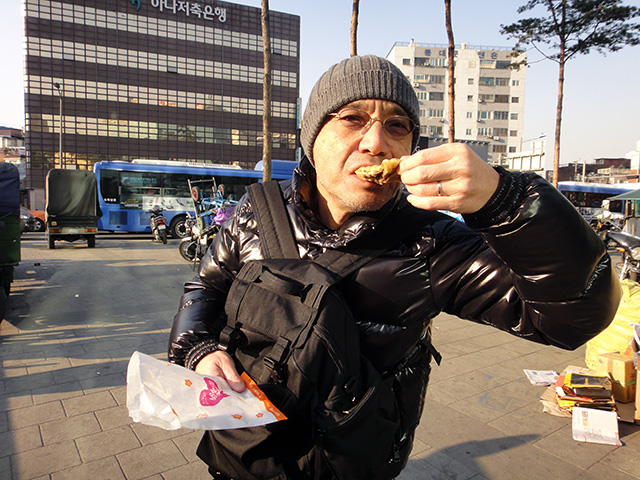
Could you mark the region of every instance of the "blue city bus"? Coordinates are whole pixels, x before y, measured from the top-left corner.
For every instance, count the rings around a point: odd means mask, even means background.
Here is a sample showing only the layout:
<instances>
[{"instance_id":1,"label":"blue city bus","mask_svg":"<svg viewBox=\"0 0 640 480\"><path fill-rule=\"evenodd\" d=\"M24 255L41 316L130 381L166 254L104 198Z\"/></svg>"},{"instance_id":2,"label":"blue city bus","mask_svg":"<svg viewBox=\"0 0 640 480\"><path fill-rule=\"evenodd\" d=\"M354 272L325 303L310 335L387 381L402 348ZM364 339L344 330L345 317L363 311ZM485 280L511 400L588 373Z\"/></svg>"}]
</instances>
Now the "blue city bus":
<instances>
[{"instance_id":1,"label":"blue city bus","mask_svg":"<svg viewBox=\"0 0 640 480\"><path fill-rule=\"evenodd\" d=\"M227 165L198 165L179 162L137 159L131 162L115 161L98 162L93 166L97 178L99 202L102 214L97 226L100 231L140 233L138 232L150 232L150 215L147 211L155 205L161 206L165 217L169 223L170 233L175 239L185 235L184 224L186 213L194 211L187 180L209 180L214 188L222 187L226 198L237 200L244 194L246 185L261 181L262 177L261 161L254 171ZM292 161L272 160L272 179L289 179L297 163Z\"/></svg>"},{"instance_id":2,"label":"blue city bus","mask_svg":"<svg viewBox=\"0 0 640 480\"><path fill-rule=\"evenodd\" d=\"M603 212L603 201L617 195L625 193L636 189L638 184L623 183L615 184L604 184L583 182L565 181L558 182L558 188L571 202L585 218L589 219L594 216ZM614 201L610 201L608 208L612 213L623 213L623 202L619 200Z\"/></svg>"}]
</instances>

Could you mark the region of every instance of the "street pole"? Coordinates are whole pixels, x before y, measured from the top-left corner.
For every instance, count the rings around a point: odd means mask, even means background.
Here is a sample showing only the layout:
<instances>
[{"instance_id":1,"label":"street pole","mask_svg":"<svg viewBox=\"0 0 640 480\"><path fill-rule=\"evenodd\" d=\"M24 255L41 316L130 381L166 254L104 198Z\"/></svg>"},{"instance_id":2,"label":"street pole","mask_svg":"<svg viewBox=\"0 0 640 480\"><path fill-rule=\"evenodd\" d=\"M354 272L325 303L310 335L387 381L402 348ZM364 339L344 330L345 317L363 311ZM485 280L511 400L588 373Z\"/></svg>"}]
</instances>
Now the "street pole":
<instances>
[{"instance_id":1,"label":"street pole","mask_svg":"<svg viewBox=\"0 0 640 480\"><path fill-rule=\"evenodd\" d=\"M59 97L59 158L59 166L62 170L63 166L63 131L64 127L63 120L63 110L62 91L62 87L58 82L54 82L54 87L57 89Z\"/></svg>"}]
</instances>

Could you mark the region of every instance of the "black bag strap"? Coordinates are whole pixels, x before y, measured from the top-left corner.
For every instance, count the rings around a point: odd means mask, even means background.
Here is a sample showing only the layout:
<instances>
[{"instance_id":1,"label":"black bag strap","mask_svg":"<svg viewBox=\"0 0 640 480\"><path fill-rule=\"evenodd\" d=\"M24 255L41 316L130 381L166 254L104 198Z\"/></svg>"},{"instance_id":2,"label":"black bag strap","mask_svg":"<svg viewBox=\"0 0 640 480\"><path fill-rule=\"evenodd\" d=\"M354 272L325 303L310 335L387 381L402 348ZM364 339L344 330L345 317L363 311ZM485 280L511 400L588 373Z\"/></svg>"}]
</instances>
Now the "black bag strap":
<instances>
[{"instance_id":1,"label":"black bag strap","mask_svg":"<svg viewBox=\"0 0 640 480\"><path fill-rule=\"evenodd\" d=\"M280 187L277 181L271 180L266 182L251 184L247 188L260 233L262 247L266 258L275 259L299 258L299 254Z\"/></svg>"},{"instance_id":2,"label":"black bag strap","mask_svg":"<svg viewBox=\"0 0 640 480\"><path fill-rule=\"evenodd\" d=\"M336 275L338 280L347 276L386 251L394 244L423 227L428 213L413 207L408 207L403 215L394 215L384 221L384 227L368 234L354 241L354 250L349 252L342 250L328 250L319 256L315 261ZM247 187L248 191L261 234L261 240L266 258L299 258L299 254L289 219L281 189L277 181L272 180L266 182L253 184Z\"/></svg>"}]
</instances>

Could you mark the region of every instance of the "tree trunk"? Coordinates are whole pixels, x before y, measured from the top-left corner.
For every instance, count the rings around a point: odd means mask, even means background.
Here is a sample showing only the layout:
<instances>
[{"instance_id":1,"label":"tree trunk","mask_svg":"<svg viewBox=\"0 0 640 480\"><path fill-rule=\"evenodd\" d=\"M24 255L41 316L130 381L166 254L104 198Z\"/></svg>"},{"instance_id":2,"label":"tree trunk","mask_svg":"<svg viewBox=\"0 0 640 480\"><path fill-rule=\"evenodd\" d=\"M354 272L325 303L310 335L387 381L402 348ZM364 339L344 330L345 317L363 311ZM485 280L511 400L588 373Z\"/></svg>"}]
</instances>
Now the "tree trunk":
<instances>
[{"instance_id":1,"label":"tree trunk","mask_svg":"<svg viewBox=\"0 0 640 480\"><path fill-rule=\"evenodd\" d=\"M272 138L271 111L271 95L272 73L272 66L269 24L269 0L262 0L261 9L261 17L263 44L264 77L263 80L263 154L262 158L263 166L263 181L271 180Z\"/></svg>"},{"instance_id":2,"label":"tree trunk","mask_svg":"<svg viewBox=\"0 0 640 480\"><path fill-rule=\"evenodd\" d=\"M553 177L553 184L556 188L558 185L559 170L560 156L560 141L562 117L563 101L564 67L565 69L564 52L564 43L561 46L560 56L558 86L558 93L555 132L554 156Z\"/></svg>"},{"instance_id":3,"label":"tree trunk","mask_svg":"<svg viewBox=\"0 0 640 480\"><path fill-rule=\"evenodd\" d=\"M557 106L555 132L553 176L552 183L557 189L558 184L560 155L560 143L562 118L563 100L564 74L565 66L566 36L565 32L566 24L566 18L565 5L563 2L561 15L559 56L558 61L559 65L558 88Z\"/></svg>"},{"instance_id":4,"label":"tree trunk","mask_svg":"<svg viewBox=\"0 0 640 480\"><path fill-rule=\"evenodd\" d=\"M453 143L455 140L455 59L455 44L452 26L451 11L451 0L445 0L445 9L446 29L448 40L448 66L448 120L449 124L448 129L448 139L449 143Z\"/></svg>"},{"instance_id":5,"label":"tree trunk","mask_svg":"<svg viewBox=\"0 0 640 480\"><path fill-rule=\"evenodd\" d=\"M358 25L359 5L359 0L353 0L352 18L351 22L350 49L350 56L357 56L357 29Z\"/></svg>"}]
</instances>

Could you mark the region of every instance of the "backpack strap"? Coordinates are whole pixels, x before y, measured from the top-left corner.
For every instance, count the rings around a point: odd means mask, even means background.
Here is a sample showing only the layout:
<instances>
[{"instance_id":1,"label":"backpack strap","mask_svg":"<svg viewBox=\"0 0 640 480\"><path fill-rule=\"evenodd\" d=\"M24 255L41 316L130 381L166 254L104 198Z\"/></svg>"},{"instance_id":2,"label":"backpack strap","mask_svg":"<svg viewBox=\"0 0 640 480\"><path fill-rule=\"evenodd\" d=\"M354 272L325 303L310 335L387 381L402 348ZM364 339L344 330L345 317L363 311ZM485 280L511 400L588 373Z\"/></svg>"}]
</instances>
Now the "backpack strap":
<instances>
[{"instance_id":1,"label":"backpack strap","mask_svg":"<svg viewBox=\"0 0 640 480\"><path fill-rule=\"evenodd\" d=\"M298 249L289 219L281 189L277 181L271 180L266 182L251 184L247 188L258 226L265 257L272 259L299 258Z\"/></svg>"}]
</instances>

